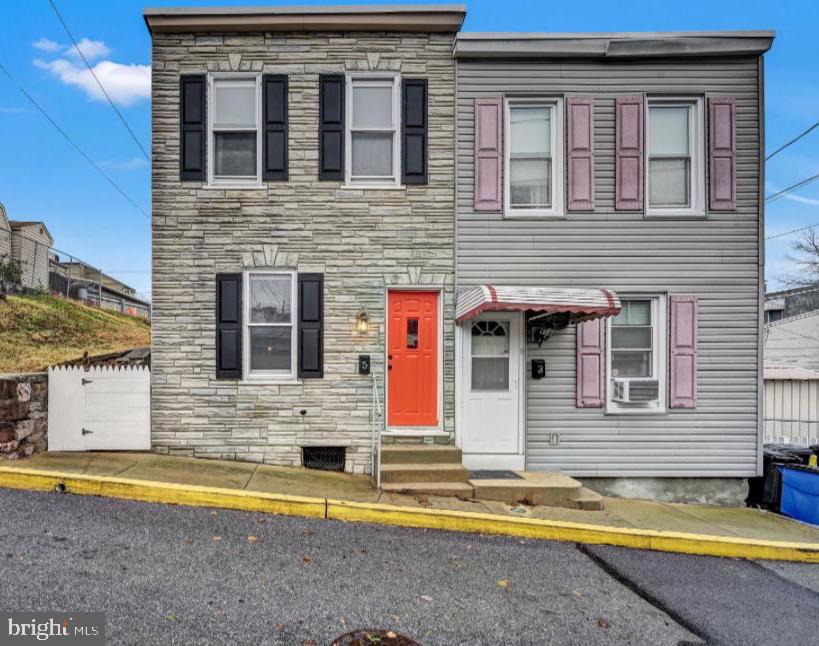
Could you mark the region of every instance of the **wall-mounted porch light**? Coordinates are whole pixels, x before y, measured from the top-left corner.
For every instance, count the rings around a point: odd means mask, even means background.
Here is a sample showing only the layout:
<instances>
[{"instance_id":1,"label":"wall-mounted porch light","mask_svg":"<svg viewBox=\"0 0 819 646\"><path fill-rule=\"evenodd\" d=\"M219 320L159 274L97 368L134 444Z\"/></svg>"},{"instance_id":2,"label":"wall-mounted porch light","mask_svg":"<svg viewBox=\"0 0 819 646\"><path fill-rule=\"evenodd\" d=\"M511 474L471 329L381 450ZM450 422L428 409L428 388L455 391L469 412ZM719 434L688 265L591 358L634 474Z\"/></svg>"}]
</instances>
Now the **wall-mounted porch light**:
<instances>
[{"instance_id":1,"label":"wall-mounted porch light","mask_svg":"<svg viewBox=\"0 0 819 646\"><path fill-rule=\"evenodd\" d=\"M356 321L356 331L364 333L369 330L369 320L368 316L366 312L362 310L357 314Z\"/></svg>"}]
</instances>

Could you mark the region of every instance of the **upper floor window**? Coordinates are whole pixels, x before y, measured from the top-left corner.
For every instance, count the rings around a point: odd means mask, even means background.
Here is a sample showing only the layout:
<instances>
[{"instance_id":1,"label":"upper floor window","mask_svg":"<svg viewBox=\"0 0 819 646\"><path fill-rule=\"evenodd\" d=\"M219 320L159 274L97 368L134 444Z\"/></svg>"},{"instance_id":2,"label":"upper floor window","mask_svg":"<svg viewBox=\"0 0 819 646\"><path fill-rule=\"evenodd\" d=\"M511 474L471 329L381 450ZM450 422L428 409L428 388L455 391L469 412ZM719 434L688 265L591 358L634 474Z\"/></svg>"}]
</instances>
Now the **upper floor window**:
<instances>
[{"instance_id":1,"label":"upper floor window","mask_svg":"<svg viewBox=\"0 0 819 646\"><path fill-rule=\"evenodd\" d=\"M647 110L647 167L646 178L649 215L685 215L700 214L704 212L704 176L702 110L702 101L698 99L648 99Z\"/></svg>"},{"instance_id":2,"label":"upper floor window","mask_svg":"<svg viewBox=\"0 0 819 646\"><path fill-rule=\"evenodd\" d=\"M559 100L507 99L505 113L505 128L506 136L504 172L505 214L510 215L562 215L562 126L560 104Z\"/></svg>"},{"instance_id":3,"label":"upper floor window","mask_svg":"<svg viewBox=\"0 0 819 646\"><path fill-rule=\"evenodd\" d=\"M260 76L221 75L215 74L210 77L209 108L209 136L208 140L209 162L209 179L211 184L259 184L261 180L261 122Z\"/></svg>"},{"instance_id":4,"label":"upper floor window","mask_svg":"<svg viewBox=\"0 0 819 646\"><path fill-rule=\"evenodd\" d=\"M400 120L400 81L397 75L388 76L368 74L347 76L347 110L346 180L348 184L396 186L400 180L400 157L398 127Z\"/></svg>"}]
</instances>

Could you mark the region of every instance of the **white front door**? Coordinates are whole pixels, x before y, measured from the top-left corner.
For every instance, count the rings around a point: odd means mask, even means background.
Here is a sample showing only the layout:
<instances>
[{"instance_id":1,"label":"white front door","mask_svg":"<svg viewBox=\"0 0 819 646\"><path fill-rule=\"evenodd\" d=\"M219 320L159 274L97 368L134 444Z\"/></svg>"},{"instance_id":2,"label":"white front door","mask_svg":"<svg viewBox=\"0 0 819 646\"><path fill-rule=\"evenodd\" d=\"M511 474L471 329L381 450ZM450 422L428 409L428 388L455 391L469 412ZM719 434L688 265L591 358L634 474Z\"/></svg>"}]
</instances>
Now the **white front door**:
<instances>
[{"instance_id":1,"label":"white front door","mask_svg":"<svg viewBox=\"0 0 819 646\"><path fill-rule=\"evenodd\" d=\"M461 380L461 411L459 431L464 464L471 469L522 469L524 462L520 429L521 347L521 318L519 313L492 313L464 323L462 332L463 372Z\"/></svg>"}]
</instances>

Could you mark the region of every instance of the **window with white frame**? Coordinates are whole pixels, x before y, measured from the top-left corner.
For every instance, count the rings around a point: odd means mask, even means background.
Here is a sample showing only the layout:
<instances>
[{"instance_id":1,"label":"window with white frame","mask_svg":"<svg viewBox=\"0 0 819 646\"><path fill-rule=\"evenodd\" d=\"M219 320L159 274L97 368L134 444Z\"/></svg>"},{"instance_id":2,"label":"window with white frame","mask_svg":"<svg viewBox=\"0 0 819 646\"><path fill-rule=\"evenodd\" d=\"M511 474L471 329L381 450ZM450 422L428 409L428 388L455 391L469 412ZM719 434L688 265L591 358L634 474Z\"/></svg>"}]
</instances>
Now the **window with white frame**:
<instances>
[{"instance_id":1,"label":"window with white frame","mask_svg":"<svg viewBox=\"0 0 819 646\"><path fill-rule=\"evenodd\" d=\"M702 108L700 99L649 99L647 103L647 167L646 178L649 214L695 214L703 211L704 179Z\"/></svg>"},{"instance_id":2,"label":"window with white frame","mask_svg":"<svg viewBox=\"0 0 819 646\"><path fill-rule=\"evenodd\" d=\"M504 148L505 209L506 215L560 215L562 208L562 116L559 100L507 99L505 113L506 144Z\"/></svg>"},{"instance_id":3,"label":"window with white frame","mask_svg":"<svg viewBox=\"0 0 819 646\"><path fill-rule=\"evenodd\" d=\"M260 76L210 75L209 110L209 178L211 184L256 184L260 182L261 155L261 121Z\"/></svg>"},{"instance_id":4,"label":"window with white frame","mask_svg":"<svg viewBox=\"0 0 819 646\"><path fill-rule=\"evenodd\" d=\"M296 328L294 322L296 307L296 281L293 272L248 272L245 276L245 363L246 378L294 378L296 373Z\"/></svg>"},{"instance_id":5,"label":"window with white frame","mask_svg":"<svg viewBox=\"0 0 819 646\"><path fill-rule=\"evenodd\" d=\"M621 312L608 321L607 366L608 381L607 390L607 407L609 412L662 412L665 407L665 373L666 369L665 348L665 298L642 296L621 299Z\"/></svg>"},{"instance_id":6,"label":"window with white frame","mask_svg":"<svg viewBox=\"0 0 819 646\"><path fill-rule=\"evenodd\" d=\"M368 185L398 185L400 181L400 158L398 125L400 121L400 84L398 75L383 76L375 75L352 75L347 77L347 111L346 180L347 184Z\"/></svg>"}]
</instances>

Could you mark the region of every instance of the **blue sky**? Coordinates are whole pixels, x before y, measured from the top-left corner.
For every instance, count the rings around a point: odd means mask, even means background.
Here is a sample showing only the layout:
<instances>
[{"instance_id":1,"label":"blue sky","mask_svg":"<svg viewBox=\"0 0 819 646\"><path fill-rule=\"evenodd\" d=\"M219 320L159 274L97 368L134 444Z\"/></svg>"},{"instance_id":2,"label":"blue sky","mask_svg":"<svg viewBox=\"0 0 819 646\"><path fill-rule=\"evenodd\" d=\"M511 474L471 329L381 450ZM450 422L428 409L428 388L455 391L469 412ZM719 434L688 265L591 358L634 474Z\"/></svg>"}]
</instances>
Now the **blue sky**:
<instances>
[{"instance_id":1,"label":"blue sky","mask_svg":"<svg viewBox=\"0 0 819 646\"><path fill-rule=\"evenodd\" d=\"M775 29L778 37L766 59L767 150L772 150L819 119L819 2L804 0L789 2L691 0L679 2L588 0L585 5L527 0L477 0L468 2L467 31L620 31L730 29ZM147 293L150 288L150 221L112 188L45 120L6 78L0 74L0 198L12 219L43 219L55 238L56 246L102 268ZM0 62L90 155L146 212L150 207L149 164L107 103L100 99L47 0L1 2L0 23L8 26L0 43ZM64 18L144 147L149 147L150 113L148 94L150 40L141 16L142 3L123 0L55 0ZM773 192L819 172L819 128L768 163L766 194ZM819 186L819 181L767 208L768 235L819 222ZM793 271L787 258L790 236L767 242L767 276L770 288L781 286L780 279ZM251 1L149 0L148 6L255 4ZM303 0L270 4L334 4L328 0L313 3Z\"/></svg>"}]
</instances>

